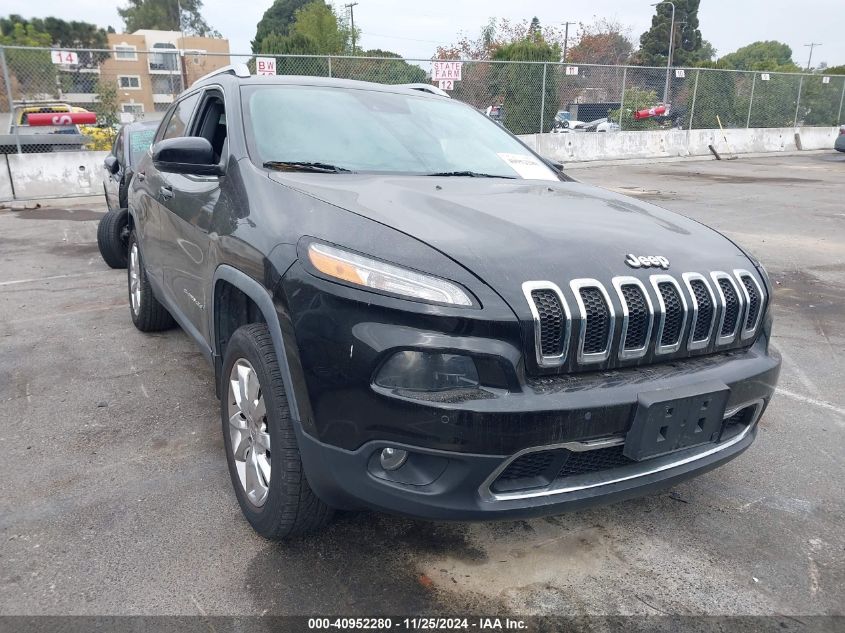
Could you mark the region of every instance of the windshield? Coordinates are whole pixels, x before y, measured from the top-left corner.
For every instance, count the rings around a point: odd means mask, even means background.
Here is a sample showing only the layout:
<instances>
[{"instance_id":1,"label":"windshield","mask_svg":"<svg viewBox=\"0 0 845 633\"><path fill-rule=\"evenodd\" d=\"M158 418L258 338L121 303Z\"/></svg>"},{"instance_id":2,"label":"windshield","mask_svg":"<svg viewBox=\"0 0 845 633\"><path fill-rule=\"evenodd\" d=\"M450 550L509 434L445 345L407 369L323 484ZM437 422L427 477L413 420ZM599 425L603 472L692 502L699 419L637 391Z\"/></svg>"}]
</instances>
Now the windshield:
<instances>
[{"instance_id":1,"label":"windshield","mask_svg":"<svg viewBox=\"0 0 845 633\"><path fill-rule=\"evenodd\" d=\"M317 164L334 167L339 171L425 174L486 175L507 178L559 179L555 173L496 124L463 104L445 99L376 91L326 87L292 86L249 86L244 88L252 157L258 164L277 163Z\"/></svg>"},{"instance_id":2,"label":"windshield","mask_svg":"<svg viewBox=\"0 0 845 633\"><path fill-rule=\"evenodd\" d=\"M151 145L156 132L157 127L150 127L129 133L129 159L130 165L135 165L140 157Z\"/></svg>"}]
</instances>

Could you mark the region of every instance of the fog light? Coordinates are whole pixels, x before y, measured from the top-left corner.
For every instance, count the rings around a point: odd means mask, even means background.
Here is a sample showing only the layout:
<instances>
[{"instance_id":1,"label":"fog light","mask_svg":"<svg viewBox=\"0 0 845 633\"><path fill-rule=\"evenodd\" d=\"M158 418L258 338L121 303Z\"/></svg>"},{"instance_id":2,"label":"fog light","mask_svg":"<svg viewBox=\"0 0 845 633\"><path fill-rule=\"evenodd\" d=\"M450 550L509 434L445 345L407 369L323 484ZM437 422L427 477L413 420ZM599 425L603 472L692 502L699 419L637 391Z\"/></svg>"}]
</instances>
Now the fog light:
<instances>
[{"instance_id":1,"label":"fog light","mask_svg":"<svg viewBox=\"0 0 845 633\"><path fill-rule=\"evenodd\" d=\"M405 463L408 457L407 451L400 449L388 447L382 450L380 456L380 463L383 469L389 471L397 470L399 468Z\"/></svg>"},{"instance_id":2,"label":"fog light","mask_svg":"<svg viewBox=\"0 0 845 633\"><path fill-rule=\"evenodd\" d=\"M381 387L393 389L404 389L414 391L440 391L465 388L476 388L479 384L478 372L472 358L462 355L434 353L414 351L403 351L395 354L382 366L374 382Z\"/></svg>"}]
</instances>

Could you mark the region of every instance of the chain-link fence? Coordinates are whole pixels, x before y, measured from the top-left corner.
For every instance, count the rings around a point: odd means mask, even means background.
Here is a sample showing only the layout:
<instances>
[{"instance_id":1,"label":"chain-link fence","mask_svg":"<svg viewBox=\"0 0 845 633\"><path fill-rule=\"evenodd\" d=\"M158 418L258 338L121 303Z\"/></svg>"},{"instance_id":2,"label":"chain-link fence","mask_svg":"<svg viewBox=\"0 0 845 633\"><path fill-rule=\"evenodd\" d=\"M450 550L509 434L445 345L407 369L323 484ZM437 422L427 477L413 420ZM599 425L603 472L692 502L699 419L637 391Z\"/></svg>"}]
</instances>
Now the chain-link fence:
<instances>
[{"instance_id":1,"label":"chain-link fence","mask_svg":"<svg viewBox=\"0 0 845 633\"><path fill-rule=\"evenodd\" d=\"M728 128L806 126L835 126L842 121L845 76L790 73L770 73L688 68L663 68L527 62L464 61L460 80L453 81L451 96L489 114L515 133L630 131L669 128L695 129L722 126ZM178 94L202 75L229 64L244 63L254 72L257 56L165 49L143 51L132 48L62 50L7 46L0 49L0 153L53 151L109 148L120 124L141 119L160 119ZM433 60L336 56L265 56L275 58L277 74L324 76L393 84L431 82Z\"/></svg>"}]
</instances>

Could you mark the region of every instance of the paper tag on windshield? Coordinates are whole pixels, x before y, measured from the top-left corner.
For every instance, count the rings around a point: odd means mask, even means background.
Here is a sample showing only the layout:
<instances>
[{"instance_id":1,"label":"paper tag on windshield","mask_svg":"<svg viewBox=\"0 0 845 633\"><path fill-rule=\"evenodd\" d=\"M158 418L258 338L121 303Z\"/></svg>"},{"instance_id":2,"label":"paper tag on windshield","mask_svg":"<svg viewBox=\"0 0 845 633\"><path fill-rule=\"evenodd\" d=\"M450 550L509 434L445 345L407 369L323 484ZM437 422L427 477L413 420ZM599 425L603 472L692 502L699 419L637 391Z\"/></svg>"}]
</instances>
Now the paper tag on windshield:
<instances>
[{"instance_id":1,"label":"paper tag on windshield","mask_svg":"<svg viewBox=\"0 0 845 633\"><path fill-rule=\"evenodd\" d=\"M550 180L557 180L557 177L551 172L550 168L537 159L530 155L509 153L497 153L498 156L521 177L527 179Z\"/></svg>"}]
</instances>

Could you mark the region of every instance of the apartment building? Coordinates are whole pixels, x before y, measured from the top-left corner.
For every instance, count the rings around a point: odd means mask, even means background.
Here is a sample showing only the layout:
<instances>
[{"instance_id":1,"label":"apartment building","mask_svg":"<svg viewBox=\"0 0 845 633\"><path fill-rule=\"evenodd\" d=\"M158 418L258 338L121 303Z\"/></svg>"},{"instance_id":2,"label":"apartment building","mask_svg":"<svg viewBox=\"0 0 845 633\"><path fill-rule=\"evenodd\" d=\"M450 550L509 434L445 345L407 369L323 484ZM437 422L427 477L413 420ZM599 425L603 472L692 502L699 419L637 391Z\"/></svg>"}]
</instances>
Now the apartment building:
<instances>
[{"instance_id":1,"label":"apartment building","mask_svg":"<svg viewBox=\"0 0 845 633\"><path fill-rule=\"evenodd\" d=\"M78 68L65 75L63 101L88 108L97 101L97 81L113 81L117 89L119 108L125 120L159 118L180 92L204 74L231 63L228 40L202 37L184 36L177 31L139 30L133 33L108 33L109 56L101 55L102 59L93 59L87 68Z\"/></svg>"}]
</instances>

